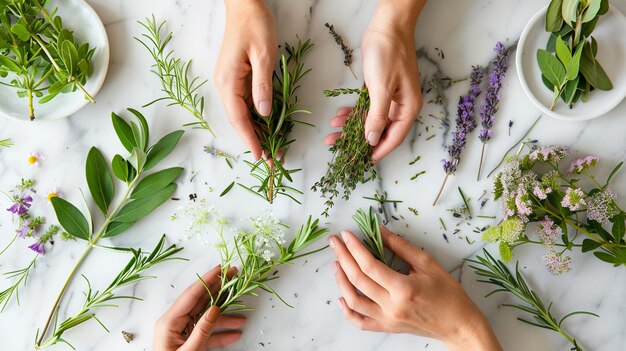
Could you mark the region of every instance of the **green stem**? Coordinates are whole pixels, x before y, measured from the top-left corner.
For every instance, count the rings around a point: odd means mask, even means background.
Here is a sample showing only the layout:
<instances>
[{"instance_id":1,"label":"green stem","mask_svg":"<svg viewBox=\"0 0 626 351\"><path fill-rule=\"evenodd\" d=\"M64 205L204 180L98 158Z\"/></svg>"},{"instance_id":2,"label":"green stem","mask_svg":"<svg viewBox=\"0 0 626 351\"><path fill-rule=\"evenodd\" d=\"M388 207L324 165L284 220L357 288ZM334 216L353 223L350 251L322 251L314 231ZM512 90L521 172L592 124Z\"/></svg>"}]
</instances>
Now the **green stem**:
<instances>
[{"instance_id":1,"label":"green stem","mask_svg":"<svg viewBox=\"0 0 626 351\"><path fill-rule=\"evenodd\" d=\"M53 305L40 336L35 345L35 348L40 348L42 342L50 325L50 323L69 285L82 263L91 251L98 241L105 233L108 226L128 199L135 184L139 178L139 173L129 185L121 200L118 204L111 212L96 235L89 240L89 244L77 262L67 278Z\"/></svg>"},{"instance_id":2,"label":"green stem","mask_svg":"<svg viewBox=\"0 0 626 351\"><path fill-rule=\"evenodd\" d=\"M8 243L2 251L0 251L0 255L1 255L13 244L16 239L18 235L17 233L16 233L12 240Z\"/></svg>"}]
</instances>

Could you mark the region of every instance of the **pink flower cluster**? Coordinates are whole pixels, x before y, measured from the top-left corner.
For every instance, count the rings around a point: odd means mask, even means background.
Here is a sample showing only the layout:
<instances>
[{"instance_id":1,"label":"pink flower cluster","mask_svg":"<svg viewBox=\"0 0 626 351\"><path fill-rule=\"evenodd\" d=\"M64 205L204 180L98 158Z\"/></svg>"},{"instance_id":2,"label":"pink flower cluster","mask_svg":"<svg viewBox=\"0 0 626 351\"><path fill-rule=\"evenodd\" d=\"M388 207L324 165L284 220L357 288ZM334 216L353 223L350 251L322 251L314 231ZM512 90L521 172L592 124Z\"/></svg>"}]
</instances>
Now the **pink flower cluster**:
<instances>
[{"instance_id":1,"label":"pink flower cluster","mask_svg":"<svg viewBox=\"0 0 626 351\"><path fill-rule=\"evenodd\" d=\"M575 211L582 207L586 205L584 192L579 188L570 188L565 191L565 195L561 202L561 206L569 208L570 211Z\"/></svg>"},{"instance_id":2,"label":"pink flower cluster","mask_svg":"<svg viewBox=\"0 0 626 351\"><path fill-rule=\"evenodd\" d=\"M562 230L559 226L555 225L554 221L547 216L545 216L545 219L537 222L537 233L539 237L543 244L549 247L553 247L558 237L562 235Z\"/></svg>"},{"instance_id":3,"label":"pink flower cluster","mask_svg":"<svg viewBox=\"0 0 626 351\"><path fill-rule=\"evenodd\" d=\"M557 253L554 249L550 249L546 255L544 256L544 260L548 269L548 271L554 275L558 275L567 272L571 271L572 265L571 257L567 256L563 256L562 253Z\"/></svg>"},{"instance_id":4,"label":"pink flower cluster","mask_svg":"<svg viewBox=\"0 0 626 351\"><path fill-rule=\"evenodd\" d=\"M599 160L599 158L594 156L585 156L587 157L577 159L572 162L569 167L567 173L570 174L575 173L579 174L595 166Z\"/></svg>"},{"instance_id":5,"label":"pink flower cluster","mask_svg":"<svg viewBox=\"0 0 626 351\"><path fill-rule=\"evenodd\" d=\"M611 189L607 187L603 192L599 192L591 196L588 200L587 213L587 217L589 220L593 220L599 223L604 224L608 223L611 218L619 213L619 212L614 203L614 201L617 197L616 193Z\"/></svg>"},{"instance_id":6,"label":"pink flower cluster","mask_svg":"<svg viewBox=\"0 0 626 351\"><path fill-rule=\"evenodd\" d=\"M556 146L548 146L542 147L534 151L529 154L529 159L533 161L542 161L558 163L567 157L571 154L569 148L562 146Z\"/></svg>"}]
</instances>

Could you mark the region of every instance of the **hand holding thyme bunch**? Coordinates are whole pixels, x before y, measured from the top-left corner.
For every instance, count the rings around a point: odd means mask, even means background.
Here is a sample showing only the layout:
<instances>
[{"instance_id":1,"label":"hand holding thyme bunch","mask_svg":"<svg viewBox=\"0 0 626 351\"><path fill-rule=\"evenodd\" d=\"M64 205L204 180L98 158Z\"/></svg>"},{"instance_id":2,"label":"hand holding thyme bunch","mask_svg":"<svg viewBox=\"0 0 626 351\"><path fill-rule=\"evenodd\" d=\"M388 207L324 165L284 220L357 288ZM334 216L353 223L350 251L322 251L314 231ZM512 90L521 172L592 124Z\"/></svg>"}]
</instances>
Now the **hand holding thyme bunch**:
<instances>
[{"instance_id":1,"label":"hand holding thyme bunch","mask_svg":"<svg viewBox=\"0 0 626 351\"><path fill-rule=\"evenodd\" d=\"M565 252L576 248L584 252L593 252L598 259L617 266L626 265L626 243L624 239L626 231L626 212L619 207L616 201L617 195L609 186L611 181L621 167L623 163L618 164L602 184L591 171L600 160L593 155L573 160L567 170L562 170L560 165L570 154L569 148L558 146L545 146L531 151L527 155L510 158L503 171L498 174L494 182L494 200L501 200L503 221L485 232L483 238L486 242L499 242L501 259L508 261L512 258L512 250L516 247L525 244L537 244L547 247L547 253L544 257L546 265L551 273L558 274L569 271L572 263L570 256L565 256ZM536 223L536 239L524 233L528 223ZM584 236L582 242L578 241L579 236Z\"/></svg>"},{"instance_id":2,"label":"hand holding thyme bunch","mask_svg":"<svg viewBox=\"0 0 626 351\"><path fill-rule=\"evenodd\" d=\"M95 102L92 96L85 90L84 85L91 74L91 60L95 51L86 43L82 43L75 39L73 32L63 26L63 20L57 14L57 7L49 12L45 7L47 0L26 0L22 1L2 0L0 8L0 78L7 78L8 82L0 81L0 84L17 89L18 96L28 98L28 113L31 120L35 120L34 99L39 97L39 103L45 103L55 98L58 94L72 92L80 89L89 101Z\"/></svg>"}]
</instances>

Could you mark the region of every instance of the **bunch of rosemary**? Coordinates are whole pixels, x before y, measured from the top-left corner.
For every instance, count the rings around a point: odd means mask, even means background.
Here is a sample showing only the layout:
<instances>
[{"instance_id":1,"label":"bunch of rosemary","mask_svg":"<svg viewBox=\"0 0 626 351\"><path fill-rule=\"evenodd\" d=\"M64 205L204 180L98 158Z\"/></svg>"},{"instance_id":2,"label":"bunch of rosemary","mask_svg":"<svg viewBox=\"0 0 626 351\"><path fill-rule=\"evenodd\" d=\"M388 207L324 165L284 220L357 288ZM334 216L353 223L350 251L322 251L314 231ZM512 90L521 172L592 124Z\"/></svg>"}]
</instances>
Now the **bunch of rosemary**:
<instances>
[{"instance_id":1,"label":"bunch of rosemary","mask_svg":"<svg viewBox=\"0 0 626 351\"><path fill-rule=\"evenodd\" d=\"M370 205L368 212L361 209L357 210L356 214L352 216L353 219L365 237L364 242L369 251L379 260L384 263L386 263L385 256L384 247L381 234L378 216L372 207Z\"/></svg>"},{"instance_id":2,"label":"bunch of rosemary","mask_svg":"<svg viewBox=\"0 0 626 351\"><path fill-rule=\"evenodd\" d=\"M310 114L310 111L299 108L299 102L296 93L300 86L300 82L311 70L304 67L303 57L314 46L309 39L303 42L299 38L296 46L285 43L284 49L285 53L281 54L280 69L274 72L273 79L273 85L274 89L272 111L269 116L262 116L256 110L252 108L253 121L256 127L256 133L267 156L255 162L244 161L251 169L250 174L259 181L260 185L249 186L239 185L272 204L279 194L285 196L299 203L295 196L303 194L300 190L283 184L284 180L293 181L292 175L302 169L286 169L283 164L290 146L295 140L289 136L296 124L314 125L294 118L297 114L302 113Z\"/></svg>"},{"instance_id":3,"label":"bunch of rosemary","mask_svg":"<svg viewBox=\"0 0 626 351\"><path fill-rule=\"evenodd\" d=\"M59 94L72 92L80 89L89 101L95 102L92 96L85 90L84 85L92 72L91 61L94 51L87 43L82 43L75 39L73 32L63 26L63 21L57 14L58 7L49 12L45 7L47 0L0 0L0 79L0 84L17 90L17 96L28 99L28 113L31 120L35 120L34 99L38 98L41 104L51 101Z\"/></svg>"},{"instance_id":4,"label":"bunch of rosemary","mask_svg":"<svg viewBox=\"0 0 626 351\"><path fill-rule=\"evenodd\" d=\"M330 149L333 154L327 173L318 182L313 185L312 190L321 192L322 196L326 198L324 216L328 217L330 208L334 205L334 200L339 194L339 185L343 188L343 199L348 200L352 192L358 184L375 179L376 173L371 157L372 148L364 136L365 121L370 105L370 100L367 88L361 89L343 89L327 90L323 93L330 98L344 94L358 94L358 99L346 122L341 136Z\"/></svg>"}]
</instances>

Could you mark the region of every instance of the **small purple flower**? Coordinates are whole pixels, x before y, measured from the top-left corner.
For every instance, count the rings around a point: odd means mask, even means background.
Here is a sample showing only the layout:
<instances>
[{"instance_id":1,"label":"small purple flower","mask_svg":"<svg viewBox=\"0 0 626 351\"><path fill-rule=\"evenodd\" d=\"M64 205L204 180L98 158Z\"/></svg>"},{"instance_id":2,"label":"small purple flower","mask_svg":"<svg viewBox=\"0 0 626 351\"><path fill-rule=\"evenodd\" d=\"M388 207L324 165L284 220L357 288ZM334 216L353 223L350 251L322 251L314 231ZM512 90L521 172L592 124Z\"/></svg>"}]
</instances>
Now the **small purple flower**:
<instances>
[{"instance_id":1,"label":"small purple flower","mask_svg":"<svg viewBox=\"0 0 626 351\"><path fill-rule=\"evenodd\" d=\"M547 216L546 215L545 219L537 222L537 233L539 237L543 244L551 248L555 243L558 237L562 234L562 230L559 226L555 225L554 221Z\"/></svg>"},{"instance_id":2,"label":"small purple flower","mask_svg":"<svg viewBox=\"0 0 626 351\"><path fill-rule=\"evenodd\" d=\"M24 220L23 221L21 227L18 228L17 233L20 238L26 238L28 235L31 229L30 226L30 220L26 219Z\"/></svg>"},{"instance_id":3,"label":"small purple flower","mask_svg":"<svg viewBox=\"0 0 626 351\"><path fill-rule=\"evenodd\" d=\"M29 246L29 249L33 250L33 251L43 255L45 253L44 244L44 243L38 241L33 244Z\"/></svg>"},{"instance_id":4,"label":"small purple flower","mask_svg":"<svg viewBox=\"0 0 626 351\"><path fill-rule=\"evenodd\" d=\"M619 213L619 210L615 207L614 201L617 197L616 193L611 189L607 187L603 192L599 192L593 195L588 199L587 218L603 224L608 223L610 219Z\"/></svg>"},{"instance_id":5,"label":"small purple flower","mask_svg":"<svg viewBox=\"0 0 626 351\"><path fill-rule=\"evenodd\" d=\"M568 170L568 174L576 173L580 174L590 168L595 166L599 160L599 158L594 156L586 156L586 157L574 160L570 165Z\"/></svg>"},{"instance_id":6,"label":"small purple flower","mask_svg":"<svg viewBox=\"0 0 626 351\"><path fill-rule=\"evenodd\" d=\"M561 206L569 208L570 211L575 211L586 204L584 197L585 197L584 192L579 188L569 188L565 191L565 195L561 202Z\"/></svg>"},{"instance_id":7,"label":"small purple flower","mask_svg":"<svg viewBox=\"0 0 626 351\"><path fill-rule=\"evenodd\" d=\"M570 271L572 263L570 256L564 256L560 253L557 253L554 249L550 249L547 254L544 258L548 271L554 275L558 275Z\"/></svg>"},{"instance_id":8,"label":"small purple flower","mask_svg":"<svg viewBox=\"0 0 626 351\"><path fill-rule=\"evenodd\" d=\"M32 204L33 199L30 195L26 195L16 199L15 203L14 203L6 210L17 215L21 216L27 213L29 208L31 207L31 202Z\"/></svg>"},{"instance_id":9,"label":"small purple flower","mask_svg":"<svg viewBox=\"0 0 626 351\"><path fill-rule=\"evenodd\" d=\"M485 100L480 109L480 114L481 124L483 128L480 132L479 139L484 143L490 140L493 134L492 127L495 121L495 115L498 110L498 106L500 99L500 90L508 68L509 52L500 41L498 42L494 50L497 54L495 59L492 63L492 69L489 75L489 86L487 90Z\"/></svg>"},{"instance_id":10,"label":"small purple flower","mask_svg":"<svg viewBox=\"0 0 626 351\"><path fill-rule=\"evenodd\" d=\"M532 161L541 161L558 163L570 155L572 154L568 147L551 145L552 146L545 146L533 151L529 155L529 159Z\"/></svg>"},{"instance_id":11,"label":"small purple flower","mask_svg":"<svg viewBox=\"0 0 626 351\"><path fill-rule=\"evenodd\" d=\"M457 166L460 161L461 152L465 148L467 137L476 127L475 111L476 107L476 100L481 92L480 85L484 74L480 66L474 66L471 75L471 85L468 94L460 97L457 109L456 129L452 134L452 144L446 146L449 156L448 160L441 160L444 170L448 174L454 174Z\"/></svg>"}]
</instances>

